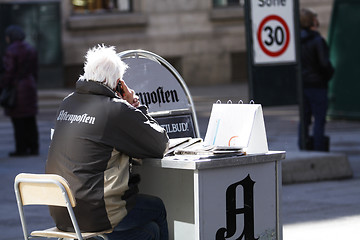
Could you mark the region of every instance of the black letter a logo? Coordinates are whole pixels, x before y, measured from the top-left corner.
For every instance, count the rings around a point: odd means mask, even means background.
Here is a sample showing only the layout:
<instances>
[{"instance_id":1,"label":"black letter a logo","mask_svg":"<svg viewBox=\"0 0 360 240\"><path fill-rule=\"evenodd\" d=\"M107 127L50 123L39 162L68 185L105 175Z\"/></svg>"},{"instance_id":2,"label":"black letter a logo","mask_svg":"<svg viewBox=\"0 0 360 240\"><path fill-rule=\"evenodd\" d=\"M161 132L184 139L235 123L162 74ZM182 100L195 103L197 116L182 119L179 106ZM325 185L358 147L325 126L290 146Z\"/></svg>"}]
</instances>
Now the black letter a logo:
<instances>
[{"instance_id":1,"label":"black letter a logo","mask_svg":"<svg viewBox=\"0 0 360 240\"><path fill-rule=\"evenodd\" d=\"M224 240L233 236L236 232L236 214L244 214L244 226L242 234L235 240L242 240L245 235L245 240L258 240L254 238L254 219L253 196L253 189L255 182L248 176L241 181L235 183L229 186L226 191L226 228L221 228L217 230L216 236L216 240ZM236 189L240 184L243 188L244 206L245 207L237 209L236 206Z\"/></svg>"}]
</instances>

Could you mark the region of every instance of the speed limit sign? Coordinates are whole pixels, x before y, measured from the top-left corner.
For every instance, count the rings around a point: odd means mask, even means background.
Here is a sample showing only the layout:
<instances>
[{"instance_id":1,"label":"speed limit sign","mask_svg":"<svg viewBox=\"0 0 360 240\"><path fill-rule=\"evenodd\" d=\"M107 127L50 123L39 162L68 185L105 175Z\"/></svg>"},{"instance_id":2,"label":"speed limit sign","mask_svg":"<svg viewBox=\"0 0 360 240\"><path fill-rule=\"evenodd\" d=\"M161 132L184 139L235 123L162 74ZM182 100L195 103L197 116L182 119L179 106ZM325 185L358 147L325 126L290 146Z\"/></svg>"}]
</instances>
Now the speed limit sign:
<instances>
[{"instance_id":1,"label":"speed limit sign","mask_svg":"<svg viewBox=\"0 0 360 240\"><path fill-rule=\"evenodd\" d=\"M292 0L251 0L252 31L254 59L254 64L260 64L283 63L294 62L296 61L295 52L294 15L293 2Z\"/></svg>"}]
</instances>

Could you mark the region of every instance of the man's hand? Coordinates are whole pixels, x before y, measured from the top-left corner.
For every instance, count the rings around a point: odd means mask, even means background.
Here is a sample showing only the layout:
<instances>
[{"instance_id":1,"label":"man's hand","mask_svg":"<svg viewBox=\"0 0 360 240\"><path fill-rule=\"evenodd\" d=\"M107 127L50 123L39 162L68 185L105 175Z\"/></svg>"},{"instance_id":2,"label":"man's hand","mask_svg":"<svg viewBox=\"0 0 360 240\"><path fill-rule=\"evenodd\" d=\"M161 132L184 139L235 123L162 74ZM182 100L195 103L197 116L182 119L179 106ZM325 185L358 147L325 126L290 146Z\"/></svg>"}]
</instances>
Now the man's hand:
<instances>
[{"instance_id":1,"label":"man's hand","mask_svg":"<svg viewBox=\"0 0 360 240\"><path fill-rule=\"evenodd\" d=\"M140 105L139 98L135 93L135 91L129 88L123 80L120 80L121 82L123 93L123 94L122 98L128 102L130 104L135 107L138 107Z\"/></svg>"}]
</instances>

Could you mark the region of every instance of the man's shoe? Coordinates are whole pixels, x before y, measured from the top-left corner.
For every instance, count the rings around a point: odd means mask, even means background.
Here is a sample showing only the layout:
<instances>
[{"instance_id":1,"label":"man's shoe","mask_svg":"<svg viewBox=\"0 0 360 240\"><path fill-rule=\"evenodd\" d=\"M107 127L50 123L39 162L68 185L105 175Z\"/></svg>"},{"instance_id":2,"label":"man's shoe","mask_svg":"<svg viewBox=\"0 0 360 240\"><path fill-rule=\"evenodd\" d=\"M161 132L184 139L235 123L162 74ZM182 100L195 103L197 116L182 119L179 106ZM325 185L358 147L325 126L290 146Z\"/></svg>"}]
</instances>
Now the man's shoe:
<instances>
[{"instance_id":1,"label":"man's shoe","mask_svg":"<svg viewBox=\"0 0 360 240\"><path fill-rule=\"evenodd\" d=\"M30 150L30 151L29 155L34 156L38 156L39 154L39 150Z\"/></svg>"},{"instance_id":2,"label":"man's shoe","mask_svg":"<svg viewBox=\"0 0 360 240\"><path fill-rule=\"evenodd\" d=\"M29 155L25 152L20 152L16 151L14 152L10 152L9 155L11 157L17 157L25 156Z\"/></svg>"}]
</instances>

